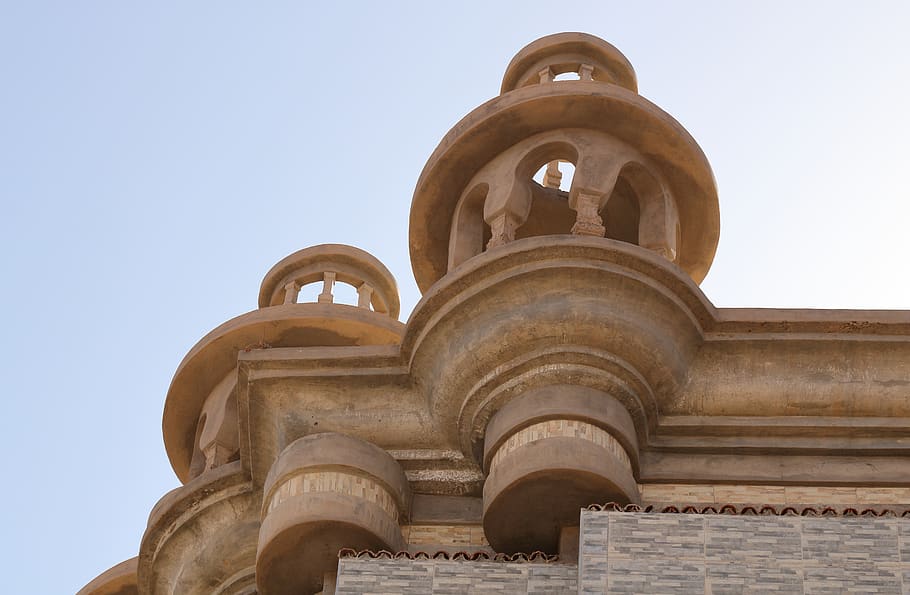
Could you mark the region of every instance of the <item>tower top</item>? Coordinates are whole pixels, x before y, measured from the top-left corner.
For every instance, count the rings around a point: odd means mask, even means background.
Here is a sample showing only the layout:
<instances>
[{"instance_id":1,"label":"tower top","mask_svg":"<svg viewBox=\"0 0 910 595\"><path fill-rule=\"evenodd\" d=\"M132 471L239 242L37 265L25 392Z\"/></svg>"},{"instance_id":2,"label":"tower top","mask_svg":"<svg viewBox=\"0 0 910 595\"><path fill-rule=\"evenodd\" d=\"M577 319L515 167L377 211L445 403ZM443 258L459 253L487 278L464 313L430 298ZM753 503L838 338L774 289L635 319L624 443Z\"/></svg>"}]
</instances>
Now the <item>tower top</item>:
<instances>
[{"instance_id":1,"label":"tower top","mask_svg":"<svg viewBox=\"0 0 910 595\"><path fill-rule=\"evenodd\" d=\"M638 91L635 72L630 62L616 47L601 39L589 34L577 32L564 32L543 37L532 42L519 51L509 64L504 75L501 88L501 94L523 87L544 82L550 82L557 76L568 73L577 73L580 80L590 80L618 85L635 93Z\"/></svg>"},{"instance_id":2,"label":"tower top","mask_svg":"<svg viewBox=\"0 0 910 595\"><path fill-rule=\"evenodd\" d=\"M536 40L517 53L505 71L500 95L472 111L451 129L430 157L418 181L411 206L409 239L412 265L419 289L424 292L449 272L477 255L526 238L552 235L554 242L571 241L567 236L591 236L637 245L661 256L685 270L696 283L701 283L711 266L719 237L719 213L716 187L710 165L696 142L674 118L638 94L636 79L631 63L611 44L585 33L560 33ZM575 168L571 182L565 181L559 165L569 163ZM575 80L564 80L565 73L576 73Z\"/></svg>"}]
</instances>

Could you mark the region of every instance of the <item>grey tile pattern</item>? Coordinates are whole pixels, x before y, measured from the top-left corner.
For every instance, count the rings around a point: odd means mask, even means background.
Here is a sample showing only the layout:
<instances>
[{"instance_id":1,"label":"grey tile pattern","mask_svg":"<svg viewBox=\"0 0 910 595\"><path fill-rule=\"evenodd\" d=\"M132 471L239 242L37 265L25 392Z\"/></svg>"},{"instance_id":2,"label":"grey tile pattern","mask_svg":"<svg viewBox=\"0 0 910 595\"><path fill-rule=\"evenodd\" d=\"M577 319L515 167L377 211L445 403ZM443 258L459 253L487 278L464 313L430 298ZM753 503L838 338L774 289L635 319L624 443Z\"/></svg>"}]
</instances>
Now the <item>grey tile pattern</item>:
<instances>
[{"instance_id":1,"label":"grey tile pattern","mask_svg":"<svg viewBox=\"0 0 910 595\"><path fill-rule=\"evenodd\" d=\"M741 594L750 593L803 594L803 577L800 567L795 564L777 564L766 561L758 561L745 563L728 561L722 562L707 561L706 566L706 584L710 586L712 595Z\"/></svg>"},{"instance_id":2,"label":"grey tile pattern","mask_svg":"<svg viewBox=\"0 0 910 595\"><path fill-rule=\"evenodd\" d=\"M551 564L510 562L347 558L340 561L337 588L338 595L399 593L404 594L552 594L709 593L713 595L756 593L795 594L858 593L910 595L910 518L886 517L832 517L758 516L582 511L579 539L579 567L562 563Z\"/></svg>"},{"instance_id":3,"label":"grey tile pattern","mask_svg":"<svg viewBox=\"0 0 910 595\"><path fill-rule=\"evenodd\" d=\"M802 539L805 559L828 559L832 562L842 564L869 562L895 564L900 562L900 552L898 542L899 526L896 518L864 518L860 517L839 519L823 518L807 518L802 521Z\"/></svg>"},{"instance_id":4,"label":"grey tile pattern","mask_svg":"<svg viewBox=\"0 0 910 595\"><path fill-rule=\"evenodd\" d=\"M779 563L800 561L802 557L802 545L799 527L800 519L792 517L768 517L714 516L706 519L705 556L708 563L745 563L758 564L765 561L774 561Z\"/></svg>"},{"instance_id":5,"label":"grey tile pattern","mask_svg":"<svg viewBox=\"0 0 910 595\"><path fill-rule=\"evenodd\" d=\"M594 595L605 593L606 589L606 581L608 574L608 549L610 541L609 530L610 516L606 514L582 514L580 521L579 542L579 552L584 552L584 556L580 555L578 560L579 568L578 576L579 594Z\"/></svg>"},{"instance_id":6,"label":"grey tile pattern","mask_svg":"<svg viewBox=\"0 0 910 595\"><path fill-rule=\"evenodd\" d=\"M702 593L705 589L705 569L703 564L696 560L655 560L643 557L639 558L619 558L610 560L606 594L639 594L643 593L662 594L687 593Z\"/></svg>"},{"instance_id":7,"label":"grey tile pattern","mask_svg":"<svg viewBox=\"0 0 910 595\"><path fill-rule=\"evenodd\" d=\"M648 558L667 560L703 559L704 555L704 536L705 516L681 514L653 515L635 515L623 514L611 517L610 529L609 554L611 558L623 557Z\"/></svg>"},{"instance_id":8,"label":"grey tile pattern","mask_svg":"<svg viewBox=\"0 0 910 595\"><path fill-rule=\"evenodd\" d=\"M429 561L409 560L405 559L395 560L376 560L340 559L336 585L336 595L379 594L391 593L409 595L418 595L431 592L433 584L433 563Z\"/></svg>"},{"instance_id":9,"label":"grey tile pattern","mask_svg":"<svg viewBox=\"0 0 910 595\"><path fill-rule=\"evenodd\" d=\"M340 560L336 589L336 595L424 594L449 595L476 594L504 594L567 595L577 593L577 567L569 564L547 564L512 562L467 561L345 558Z\"/></svg>"},{"instance_id":10,"label":"grey tile pattern","mask_svg":"<svg viewBox=\"0 0 910 595\"><path fill-rule=\"evenodd\" d=\"M825 517L716 515L600 511L583 511L580 530L579 593L709 593L713 595L752 593L910 593L910 518L886 517Z\"/></svg>"},{"instance_id":11,"label":"grey tile pattern","mask_svg":"<svg viewBox=\"0 0 910 595\"><path fill-rule=\"evenodd\" d=\"M901 560L904 564L910 562L910 520L906 520L899 524L898 534L899 536L899 552ZM910 582L905 583L910 587Z\"/></svg>"},{"instance_id":12,"label":"grey tile pattern","mask_svg":"<svg viewBox=\"0 0 910 595\"><path fill-rule=\"evenodd\" d=\"M804 571L804 593L810 594L857 593L875 593L901 595L901 578L900 571L897 566L892 567L867 564L848 568L840 567L836 565L808 565Z\"/></svg>"},{"instance_id":13,"label":"grey tile pattern","mask_svg":"<svg viewBox=\"0 0 910 595\"><path fill-rule=\"evenodd\" d=\"M548 595L554 593L576 594L578 590L577 579L577 569L574 565L556 564L535 564L526 566L528 571L526 592L530 595Z\"/></svg>"}]
</instances>

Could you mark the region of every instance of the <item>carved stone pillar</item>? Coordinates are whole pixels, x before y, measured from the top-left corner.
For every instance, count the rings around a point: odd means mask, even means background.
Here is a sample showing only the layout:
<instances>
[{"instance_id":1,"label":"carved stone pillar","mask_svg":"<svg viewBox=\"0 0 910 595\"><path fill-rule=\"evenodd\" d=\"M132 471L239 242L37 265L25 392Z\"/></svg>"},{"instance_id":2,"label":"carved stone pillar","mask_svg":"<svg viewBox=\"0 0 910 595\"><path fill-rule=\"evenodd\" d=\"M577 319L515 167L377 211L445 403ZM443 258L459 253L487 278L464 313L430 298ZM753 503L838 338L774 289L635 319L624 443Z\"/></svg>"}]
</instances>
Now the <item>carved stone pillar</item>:
<instances>
[{"instance_id":1,"label":"carved stone pillar","mask_svg":"<svg viewBox=\"0 0 910 595\"><path fill-rule=\"evenodd\" d=\"M491 238L487 245L487 249L494 248L514 241L515 237L515 232L519 225L517 220L510 212L503 212L494 217L490 223L491 231Z\"/></svg>"},{"instance_id":2,"label":"carved stone pillar","mask_svg":"<svg viewBox=\"0 0 910 595\"><path fill-rule=\"evenodd\" d=\"M578 71L579 76L581 81L594 81L593 76L594 66L590 64L581 64Z\"/></svg>"},{"instance_id":3,"label":"carved stone pillar","mask_svg":"<svg viewBox=\"0 0 910 595\"><path fill-rule=\"evenodd\" d=\"M574 207L577 213L577 219L570 232L575 235L583 235L599 237L604 237L606 231L599 213L601 195L580 191L577 196Z\"/></svg>"},{"instance_id":4,"label":"carved stone pillar","mask_svg":"<svg viewBox=\"0 0 910 595\"><path fill-rule=\"evenodd\" d=\"M300 287L293 281L289 281L284 287L285 291L284 304L293 304L297 302Z\"/></svg>"},{"instance_id":5,"label":"carved stone pillar","mask_svg":"<svg viewBox=\"0 0 910 595\"><path fill-rule=\"evenodd\" d=\"M317 298L318 303L333 303L334 299L333 293L332 293L334 284L336 279L336 272L324 272L324 282L322 291Z\"/></svg>"},{"instance_id":6,"label":"carved stone pillar","mask_svg":"<svg viewBox=\"0 0 910 595\"><path fill-rule=\"evenodd\" d=\"M358 307L370 309L373 291L373 287L366 283L362 283L357 289L358 297Z\"/></svg>"},{"instance_id":7,"label":"carved stone pillar","mask_svg":"<svg viewBox=\"0 0 910 595\"><path fill-rule=\"evenodd\" d=\"M543 179L543 186L550 188L559 189L563 175L559 168L559 161L552 161L547 164Z\"/></svg>"}]
</instances>

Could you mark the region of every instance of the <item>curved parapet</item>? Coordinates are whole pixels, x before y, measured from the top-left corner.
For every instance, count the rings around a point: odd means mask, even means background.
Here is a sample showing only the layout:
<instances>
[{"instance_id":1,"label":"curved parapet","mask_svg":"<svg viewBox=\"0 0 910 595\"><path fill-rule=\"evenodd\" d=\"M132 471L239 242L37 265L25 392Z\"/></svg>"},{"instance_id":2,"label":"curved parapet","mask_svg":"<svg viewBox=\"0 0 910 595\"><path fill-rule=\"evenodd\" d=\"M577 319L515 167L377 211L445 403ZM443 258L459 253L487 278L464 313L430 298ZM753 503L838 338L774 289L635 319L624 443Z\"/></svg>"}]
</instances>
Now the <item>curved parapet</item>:
<instances>
[{"instance_id":1,"label":"curved parapet","mask_svg":"<svg viewBox=\"0 0 910 595\"><path fill-rule=\"evenodd\" d=\"M137 571L138 556L117 564L101 574L78 591L77 595L138 595Z\"/></svg>"},{"instance_id":2,"label":"curved parapet","mask_svg":"<svg viewBox=\"0 0 910 595\"><path fill-rule=\"evenodd\" d=\"M542 37L532 42L520 50L508 65L502 81L501 94L526 86L550 82L559 74L576 73L581 80L614 84L637 93L636 75L630 62L617 48L596 36L578 32L565 32Z\"/></svg>"},{"instance_id":3,"label":"curved parapet","mask_svg":"<svg viewBox=\"0 0 910 595\"><path fill-rule=\"evenodd\" d=\"M410 491L403 471L396 461L383 450L365 441L336 433L321 433L300 438L286 447L275 462L264 483L262 518L256 564L257 584L261 595L279 595L317 592L322 588L324 575L334 573L340 548L401 550L405 547L399 520L407 516L410 506Z\"/></svg>"},{"instance_id":4,"label":"curved parapet","mask_svg":"<svg viewBox=\"0 0 910 595\"><path fill-rule=\"evenodd\" d=\"M635 477L638 454L635 426L625 406L606 393L588 388L569 385L553 385L531 390L508 403L493 416L486 428L484 464L488 473L483 492L485 535L495 550L505 552L540 550L556 552L561 528L578 525L578 509L606 498L621 502L638 502L639 495Z\"/></svg>"},{"instance_id":5,"label":"curved parapet","mask_svg":"<svg viewBox=\"0 0 910 595\"><path fill-rule=\"evenodd\" d=\"M260 309L239 316L221 325L200 340L180 363L168 390L163 417L164 441L172 466L183 483L208 470L236 459L240 455L235 395L237 358L241 351L286 347L393 345L399 343L405 326L397 320L399 300L394 278L378 260L361 250L350 246L329 244L311 247L292 254L275 265L266 276L260 289ZM333 303L332 287L335 281L351 284L357 288L360 302L357 306ZM296 303L300 286L317 281L323 283L323 292L316 303Z\"/></svg>"},{"instance_id":6,"label":"curved parapet","mask_svg":"<svg viewBox=\"0 0 910 595\"><path fill-rule=\"evenodd\" d=\"M151 512L146 530L141 543L137 575L140 592L152 595L249 595L255 584L253 569L257 534L259 525L257 496L237 461L219 467L168 493L160 499Z\"/></svg>"},{"instance_id":7,"label":"curved parapet","mask_svg":"<svg viewBox=\"0 0 910 595\"><path fill-rule=\"evenodd\" d=\"M195 345L180 364L168 390L163 417L164 440L172 466L180 479L185 482L208 468L224 462L216 460L194 468L193 461L205 455L205 444L199 443L209 417L202 418L207 405L216 403L209 399L229 398L234 386L233 372L236 366L238 353L245 350L287 347L381 345L399 344L405 326L390 317L362 308L332 304L307 303L281 305L249 312L225 323L213 330Z\"/></svg>"},{"instance_id":8,"label":"curved parapet","mask_svg":"<svg viewBox=\"0 0 910 595\"><path fill-rule=\"evenodd\" d=\"M323 290L318 299L319 303L333 303L332 285L337 282L347 283L357 289L358 295L358 306L389 315L393 320L398 318L400 307L398 292L394 277L380 261L368 253L355 247L339 244L325 244L306 248L288 256L275 265L266 275L261 285L259 299L259 308L287 304L297 303L300 288L308 284L318 282L323 283Z\"/></svg>"}]
</instances>

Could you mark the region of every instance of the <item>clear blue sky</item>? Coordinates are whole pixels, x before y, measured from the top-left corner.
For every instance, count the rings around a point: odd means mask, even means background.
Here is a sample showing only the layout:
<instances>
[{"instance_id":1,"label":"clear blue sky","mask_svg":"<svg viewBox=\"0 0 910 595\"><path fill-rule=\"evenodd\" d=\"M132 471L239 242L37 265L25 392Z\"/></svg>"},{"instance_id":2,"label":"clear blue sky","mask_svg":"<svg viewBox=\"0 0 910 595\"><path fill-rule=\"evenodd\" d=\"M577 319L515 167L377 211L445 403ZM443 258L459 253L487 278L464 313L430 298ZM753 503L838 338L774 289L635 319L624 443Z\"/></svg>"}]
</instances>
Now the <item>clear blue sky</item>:
<instances>
[{"instance_id":1,"label":"clear blue sky","mask_svg":"<svg viewBox=\"0 0 910 595\"><path fill-rule=\"evenodd\" d=\"M897 2L562 2L398 3L26 1L0 0L0 201L3 408L0 425L5 462L2 494L4 589L12 593L72 593L103 570L136 554L148 513L159 496L178 485L163 449L160 425L166 388L179 361L199 338L226 319L255 308L260 280L273 263L301 247L326 242L352 243L377 255L398 278L405 318L419 297L410 272L406 225L412 191L423 164L445 132L468 111L496 94L505 65L523 45L544 34L573 29L600 35L624 51L637 70L641 92L677 118L696 137L713 165L721 196L721 239L715 264L702 289L717 306L910 308L907 237L910 157L910 4Z\"/></svg>"}]
</instances>

